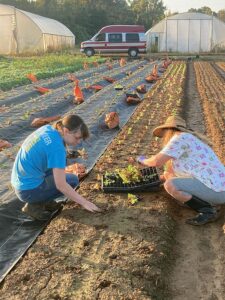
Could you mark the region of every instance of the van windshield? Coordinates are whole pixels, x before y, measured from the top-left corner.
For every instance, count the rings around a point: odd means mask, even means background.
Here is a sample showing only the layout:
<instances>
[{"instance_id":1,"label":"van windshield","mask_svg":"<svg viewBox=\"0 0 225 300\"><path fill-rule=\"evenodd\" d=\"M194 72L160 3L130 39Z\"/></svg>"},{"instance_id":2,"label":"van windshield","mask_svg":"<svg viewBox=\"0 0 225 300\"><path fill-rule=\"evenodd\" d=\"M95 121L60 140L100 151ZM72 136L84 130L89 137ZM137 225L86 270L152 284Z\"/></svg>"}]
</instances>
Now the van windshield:
<instances>
[{"instance_id":1,"label":"van windshield","mask_svg":"<svg viewBox=\"0 0 225 300\"><path fill-rule=\"evenodd\" d=\"M93 36L93 40L98 41L105 41L105 33L102 33L98 34L94 37Z\"/></svg>"}]
</instances>

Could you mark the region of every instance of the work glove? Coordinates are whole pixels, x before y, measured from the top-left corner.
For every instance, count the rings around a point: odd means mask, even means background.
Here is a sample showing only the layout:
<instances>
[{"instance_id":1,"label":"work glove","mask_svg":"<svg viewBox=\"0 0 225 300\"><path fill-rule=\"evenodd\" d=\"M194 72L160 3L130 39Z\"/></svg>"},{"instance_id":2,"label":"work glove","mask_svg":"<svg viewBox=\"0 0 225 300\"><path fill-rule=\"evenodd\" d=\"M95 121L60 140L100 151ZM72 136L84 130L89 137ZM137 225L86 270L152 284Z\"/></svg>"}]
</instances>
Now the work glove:
<instances>
[{"instance_id":1,"label":"work glove","mask_svg":"<svg viewBox=\"0 0 225 300\"><path fill-rule=\"evenodd\" d=\"M141 155L142 156L138 156L136 160L138 160L136 161L140 163L143 164L143 163L146 158L145 156Z\"/></svg>"}]
</instances>

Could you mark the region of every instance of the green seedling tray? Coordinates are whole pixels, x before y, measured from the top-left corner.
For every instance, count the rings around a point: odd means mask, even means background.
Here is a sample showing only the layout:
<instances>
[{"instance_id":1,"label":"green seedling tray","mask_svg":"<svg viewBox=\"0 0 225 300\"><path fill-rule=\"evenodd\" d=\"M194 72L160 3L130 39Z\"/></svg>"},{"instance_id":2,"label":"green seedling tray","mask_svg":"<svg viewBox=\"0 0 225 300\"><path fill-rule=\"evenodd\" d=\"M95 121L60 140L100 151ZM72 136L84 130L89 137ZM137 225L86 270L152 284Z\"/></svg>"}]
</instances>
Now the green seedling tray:
<instances>
[{"instance_id":1,"label":"green seedling tray","mask_svg":"<svg viewBox=\"0 0 225 300\"><path fill-rule=\"evenodd\" d=\"M159 176L155 167L148 167L150 168L145 168L141 170L142 178L140 181L136 182L129 183L124 183L117 173L112 173L105 175L102 176L102 190L106 193L113 193L120 192L118 193L139 192L143 192L156 191L158 188L161 182Z\"/></svg>"}]
</instances>

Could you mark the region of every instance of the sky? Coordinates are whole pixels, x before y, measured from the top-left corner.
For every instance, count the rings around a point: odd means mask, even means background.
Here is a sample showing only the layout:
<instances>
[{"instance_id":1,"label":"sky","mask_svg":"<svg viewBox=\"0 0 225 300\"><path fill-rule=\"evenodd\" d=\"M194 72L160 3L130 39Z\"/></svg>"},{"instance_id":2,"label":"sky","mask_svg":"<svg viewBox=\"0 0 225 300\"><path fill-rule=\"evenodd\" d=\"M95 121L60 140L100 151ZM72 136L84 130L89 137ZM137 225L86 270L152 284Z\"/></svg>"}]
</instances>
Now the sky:
<instances>
[{"instance_id":1,"label":"sky","mask_svg":"<svg viewBox=\"0 0 225 300\"><path fill-rule=\"evenodd\" d=\"M197 9L205 6L210 7L212 11L217 12L220 10L225 9L225 0L162 0L164 4L167 8L167 10L169 10L172 12L177 12L181 13L182 12L186 12L191 8L195 8Z\"/></svg>"}]
</instances>

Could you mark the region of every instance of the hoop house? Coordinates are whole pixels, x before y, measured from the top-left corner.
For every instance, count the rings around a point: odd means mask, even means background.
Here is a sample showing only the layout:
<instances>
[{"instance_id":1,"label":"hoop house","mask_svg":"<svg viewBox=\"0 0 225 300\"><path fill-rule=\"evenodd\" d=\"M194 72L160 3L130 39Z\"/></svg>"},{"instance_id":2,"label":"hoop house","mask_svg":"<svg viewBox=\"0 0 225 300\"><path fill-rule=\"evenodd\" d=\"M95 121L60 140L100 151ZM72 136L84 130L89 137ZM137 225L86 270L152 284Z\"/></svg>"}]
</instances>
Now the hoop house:
<instances>
[{"instance_id":1,"label":"hoop house","mask_svg":"<svg viewBox=\"0 0 225 300\"><path fill-rule=\"evenodd\" d=\"M215 49L225 49L225 23L215 17L200 13L180 13L164 19L146 32L147 46L148 50L153 52L177 52L190 53L209 52Z\"/></svg>"},{"instance_id":2,"label":"hoop house","mask_svg":"<svg viewBox=\"0 0 225 300\"><path fill-rule=\"evenodd\" d=\"M1 41L0 46L0 54L15 54L26 53L44 52L50 49L53 50L57 50L66 47L72 48L75 44L75 36L67 27L60 22L18 9L12 6L4 5L0 4L0 37Z\"/></svg>"}]
</instances>

